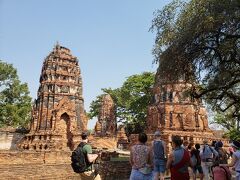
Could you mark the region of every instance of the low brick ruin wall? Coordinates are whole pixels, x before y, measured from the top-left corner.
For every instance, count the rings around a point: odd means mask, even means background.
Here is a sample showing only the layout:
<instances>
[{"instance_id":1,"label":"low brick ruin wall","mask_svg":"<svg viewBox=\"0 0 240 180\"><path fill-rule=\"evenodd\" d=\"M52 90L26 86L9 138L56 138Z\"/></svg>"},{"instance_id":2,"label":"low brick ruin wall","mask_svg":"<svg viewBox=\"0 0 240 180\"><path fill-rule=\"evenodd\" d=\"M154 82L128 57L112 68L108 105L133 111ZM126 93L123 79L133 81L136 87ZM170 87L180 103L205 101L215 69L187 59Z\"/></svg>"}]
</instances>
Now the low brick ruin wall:
<instances>
[{"instance_id":1,"label":"low brick ruin wall","mask_svg":"<svg viewBox=\"0 0 240 180\"><path fill-rule=\"evenodd\" d=\"M20 165L21 163L22 165L29 164L61 164L70 163L70 159L71 153L70 151L54 151L50 152L44 151L40 152L28 151L0 151L0 164L8 165L9 164L11 165L16 164Z\"/></svg>"},{"instance_id":2,"label":"low brick ruin wall","mask_svg":"<svg viewBox=\"0 0 240 180\"><path fill-rule=\"evenodd\" d=\"M47 152L19 151L0 151L0 179L20 179L18 180L27 179L80 179L78 174L74 173L70 165L71 161L70 159L71 151L57 151ZM129 179L131 168L129 163L128 158L120 159L119 160L115 158L113 162L111 159L111 153L105 151L104 155L103 160L99 160L99 172L102 178L108 180L122 180ZM116 157L116 152L114 156Z\"/></svg>"},{"instance_id":3,"label":"low brick ruin wall","mask_svg":"<svg viewBox=\"0 0 240 180\"><path fill-rule=\"evenodd\" d=\"M25 179L76 179L80 176L73 172L70 165L70 158L71 152L55 151L57 152L40 152L22 151L24 152L18 151L0 151L0 179L20 179L18 180Z\"/></svg>"},{"instance_id":4,"label":"low brick ruin wall","mask_svg":"<svg viewBox=\"0 0 240 180\"><path fill-rule=\"evenodd\" d=\"M111 180L128 180L130 176L131 170L131 166L129 162L130 161L102 161L101 163L100 170L100 174L102 179Z\"/></svg>"}]
</instances>

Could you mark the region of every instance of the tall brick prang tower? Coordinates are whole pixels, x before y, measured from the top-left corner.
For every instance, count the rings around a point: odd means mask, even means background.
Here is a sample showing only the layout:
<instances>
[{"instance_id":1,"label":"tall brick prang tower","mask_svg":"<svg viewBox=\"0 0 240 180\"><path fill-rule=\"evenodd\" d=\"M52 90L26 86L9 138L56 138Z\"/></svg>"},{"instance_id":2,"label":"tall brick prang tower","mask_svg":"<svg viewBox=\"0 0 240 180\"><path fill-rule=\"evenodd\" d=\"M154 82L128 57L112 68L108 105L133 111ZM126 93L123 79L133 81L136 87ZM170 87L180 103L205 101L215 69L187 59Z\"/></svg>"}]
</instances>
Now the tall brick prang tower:
<instances>
[{"instance_id":1,"label":"tall brick prang tower","mask_svg":"<svg viewBox=\"0 0 240 180\"><path fill-rule=\"evenodd\" d=\"M79 134L87 129L87 117L84 108L84 101L82 95L82 81L81 74L77 58L71 54L70 50L57 44L52 51L46 58L43 63L42 71L40 77L40 84L37 95L37 98L34 103L32 110L32 118L30 132L20 144L20 147L24 149L36 150L59 149L72 149L76 143L80 140Z\"/></svg>"},{"instance_id":2,"label":"tall brick prang tower","mask_svg":"<svg viewBox=\"0 0 240 180\"><path fill-rule=\"evenodd\" d=\"M160 77L159 68L155 78L155 83L153 89L153 99L152 104L148 107L147 122L147 133L151 136L156 130L160 130L162 134L162 138L168 143L167 146L171 151L171 144L170 144L172 136L177 135L181 136L183 140L186 140L190 142L203 144L203 139L215 140L217 139L214 135L212 130L208 127L208 119L207 112L201 100L192 97L189 92L194 85L194 81L192 84L186 81L184 77L180 79L173 82L164 77Z\"/></svg>"}]
</instances>

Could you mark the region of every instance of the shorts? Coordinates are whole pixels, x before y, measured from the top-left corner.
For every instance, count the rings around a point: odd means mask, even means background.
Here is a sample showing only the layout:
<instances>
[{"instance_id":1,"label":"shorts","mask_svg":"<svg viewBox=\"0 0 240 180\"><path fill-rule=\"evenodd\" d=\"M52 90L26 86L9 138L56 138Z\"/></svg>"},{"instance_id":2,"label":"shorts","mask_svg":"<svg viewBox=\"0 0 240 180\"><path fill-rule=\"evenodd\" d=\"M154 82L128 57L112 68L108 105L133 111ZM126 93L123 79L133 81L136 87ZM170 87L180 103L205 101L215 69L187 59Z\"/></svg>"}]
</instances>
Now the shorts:
<instances>
[{"instance_id":1,"label":"shorts","mask_svg":"<svg viewBox=\"0 0 240 180\"><path fill-rule=\"evenodd\" d=\"M154 172L165 173L166 169L166 161L161 159L154 159Z\"/></svg>"},{"instance_id":2,"label":"shorts","mask_svg":"<svg viewBox=\"0 0 240 180\"><path fill-rule=\"evenodd\" d=\"M197 166L193 167L193 173L195 174L197 171L201 174L203 174L203 170L201 165L195 165Z\"/></svg>"}]
</instances>

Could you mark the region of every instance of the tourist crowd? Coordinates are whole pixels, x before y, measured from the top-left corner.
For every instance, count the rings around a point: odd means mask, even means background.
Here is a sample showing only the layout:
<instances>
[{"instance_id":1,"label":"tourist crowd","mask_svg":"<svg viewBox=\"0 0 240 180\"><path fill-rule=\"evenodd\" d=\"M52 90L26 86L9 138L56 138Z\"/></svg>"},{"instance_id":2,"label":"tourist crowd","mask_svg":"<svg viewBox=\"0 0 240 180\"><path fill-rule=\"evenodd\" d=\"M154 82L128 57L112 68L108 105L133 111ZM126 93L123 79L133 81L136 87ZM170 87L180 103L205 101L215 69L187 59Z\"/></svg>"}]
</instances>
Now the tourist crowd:
<instances>
[{"instance_id":1,"label":"tourist crowd","mask_svg":"<svg viewBox=\"0 0 240 180\"><path fill-rule=\"evenodd\" d=\"M204 140L202 145L198 144L189 143L187 140L183 142L180 136L173 136L171 144L172 148L172 152L167 156L167 146L165 142L161 139L161 135L159 131L156 131L154 135L155 138L150 146L146 145L147 139L147 135L144 133L140 133L138 137L138 143L132 146L130 153L130 162L132 166L132 172L131 170L130 180L163 180L167 171L170 170L170 175L172 180L186 180L190 179L190 175L195 180L197 176L201 179L205 179L207 180L211 178L215 180L231 180L231 174L229 167L231 167L231 171L235 171L236 176L236 180L240 180L240 141L232 141L227 152L223 147L223 143L220 141L213 141L210 145L208 140Z\"/></svg>"}]
</instances>

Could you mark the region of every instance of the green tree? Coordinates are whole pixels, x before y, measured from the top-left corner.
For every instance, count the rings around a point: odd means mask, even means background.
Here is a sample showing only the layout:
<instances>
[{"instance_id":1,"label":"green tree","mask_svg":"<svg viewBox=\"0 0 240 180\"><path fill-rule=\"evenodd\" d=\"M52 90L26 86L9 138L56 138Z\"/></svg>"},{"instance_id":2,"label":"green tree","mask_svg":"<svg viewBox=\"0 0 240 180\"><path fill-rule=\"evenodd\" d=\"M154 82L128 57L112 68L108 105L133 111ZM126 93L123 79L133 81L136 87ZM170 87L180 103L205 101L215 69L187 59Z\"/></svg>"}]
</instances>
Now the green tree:
<instances>
[{"instance_id":1,"label":"green tree","mask_svg":"<svg viewBox=\"0 0 240 180\"><path fill-rule=\"evenodd\" d=\"M10 64L4 62L0 60L0 127L9 126L16 127L21 126L23 127L27 125L30 119L31 103L31 99L29 95L28 87L26 83L22 84L21 83L19 79L17 74L17 70Z\"/></svg>"},{"instance_id":2,"label":"green tree","mask_svg":"<svg viewBox=\"0 0 240 180\"><path fill-rule=\"evenodd\" d=\"M90 107L90 111L88 113L88 117L91 119L95 117L98 117L101 106L101 102L104 94L97 96L95 100L91 102Z\"/></svg>"},{"instance_id":3,"label":"green tree","mask_svg":"<svg viewBox=\"0 0 240 180\"><path fill-rule=\"evenodd\" d=\"M238 136L240 139L240 130L239 132L240 121L235 117L233 111L232 113L232 109L228 109L228 111L224 112L218 111L214 118L213 122L212 123L220 124L223 127L229 131L225 135L231 139L237 139Z\"/></svg>"},{"instance_id":4,"label":"green tree","mask_svg":"<svg viewBox=\"0 0 240 180\"><path fill-rule=\"evenodd\" d=\"M116 106L116 114L118 121L124 123L126 126L127 133L137 133L143 131L145 128L146 123L147 107L151 100L152 95L150 90L153 85L154 81L154 73L149 72L145 72L139 75L133 75L127 78L121 87L116 89L106 88L108 89L102 89L104 93L109 94L113 99ZM97 117L99 113L99 111L102 95L100 95L91 103L89 116L90 118Z\"/></svg>"},{"instance_id":5,"label":"green tree","mask_svg":"<svg viewBox=\"0 0 240 180\"><path fill-rule=\"evenodd\" d=\"M176 0L166 6L161 10L155 11L155 17L152 22L151 30L156 31L156 43L153 52L155 57L155 61L159 62L159 74L163 77L170 77L169 80L173 81L184 77L185 81L197 82L191 91L193 96L197 98L205 98L207 102L211 105L213 110L226 115L224 121L228 121L229 113L236 123L234 127L239 131L239 126L235 126L239 124L240 116L240 29L240 0L191 0L187 2L182 2ZM219 120L219 123L224 122Z\"/></svg>"}]
</instances>

